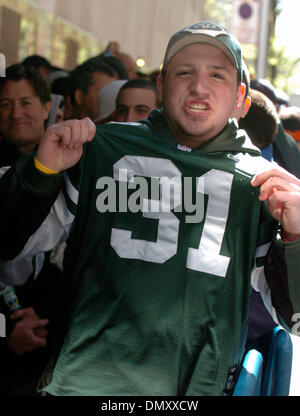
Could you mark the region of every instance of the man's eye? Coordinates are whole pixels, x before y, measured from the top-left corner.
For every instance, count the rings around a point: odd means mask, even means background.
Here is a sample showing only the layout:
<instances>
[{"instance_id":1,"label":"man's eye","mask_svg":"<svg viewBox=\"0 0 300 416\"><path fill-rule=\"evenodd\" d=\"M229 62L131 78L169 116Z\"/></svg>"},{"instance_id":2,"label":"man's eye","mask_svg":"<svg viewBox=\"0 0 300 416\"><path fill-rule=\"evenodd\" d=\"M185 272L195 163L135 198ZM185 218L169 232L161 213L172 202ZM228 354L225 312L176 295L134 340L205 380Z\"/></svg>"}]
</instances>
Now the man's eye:
<instances>
[{"instance_id":1,"label":"man's eye","mask_svg":"<svg viewBox=\"0 0 300 416\"><path fill-rule=\"evenodd\" d=\"M213 73L212 76L217 79L224 79L224 76L222 74L218 73Z\"/></svg>"},{"instance_id":2,"label":"man's eye","mask_svg":"<svg viewBox=\"0 0 300 416\"><path fill-rule=\"evenodd\" d=\"M192 73L190 71L184 70L186 71L182 71L178 72L178 75L181 76L188 76Z\"/></svg>"},{"instance_id":3,"label":"man's eye","mask_svg":"<svg viewBox=\"0 0 300 416\"><path fill-rule=\"evenodd\" d=\"M123 108L117 108L117 110L116 110L118 114L124 114L125 113L125 109Z\"/></svg>"},{"instance_id":4,"label":"man's eye","mask_svg":"<svg viewBox=\"0 0 300 416\"><path fill-rule=\"evenodd\" d=\"M144 108L139 108L138 111L138 113L143 115L148 113L150 111L148 109Z\"/></svg>"}]
</instances>

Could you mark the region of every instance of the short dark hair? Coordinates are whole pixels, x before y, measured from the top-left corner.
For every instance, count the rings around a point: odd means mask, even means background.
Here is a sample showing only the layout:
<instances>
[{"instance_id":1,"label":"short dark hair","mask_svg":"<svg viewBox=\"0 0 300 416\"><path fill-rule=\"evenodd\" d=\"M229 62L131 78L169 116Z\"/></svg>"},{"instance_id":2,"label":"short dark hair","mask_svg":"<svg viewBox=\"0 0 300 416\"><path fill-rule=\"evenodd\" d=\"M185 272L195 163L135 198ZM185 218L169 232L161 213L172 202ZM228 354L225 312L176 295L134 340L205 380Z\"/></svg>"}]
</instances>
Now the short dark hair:
<instances>
[{"instance_id":1,"label":"short dark hair","mask_svg":"<svg viewBox=\"0 0 300 416\"><path fill-rule=\"evenodd\" d=\"M246 131L254 145L261 149L274 141L278 128L278 117L276 109L273 103L262 93L258 91L250 89L249 94L251 98L251 105L249 110L245 117L239 120L239 127Z\"/></svg>"},{"instance_id":2,"label":"short dark hair","mask_svg":"<svg viewBox=\"0 0 300 416\"><path fill-rule=\"evenodd\" d=\"M130 88L134 88L147 89L152 90L155 94L157 91L157 89L155 84L151 81L139 78L135 78L135 79L130 80L123 85L120 89L119 93L124 90Z\"/></svg>"},{"instance_id":3,"label":"short dark hair","mask_svg":"<svg viewBox=\"0 0 300 416\"><path fill-rule=\"evenodd\" d=\"M116 73L119 77L120 80L129 80L129 76L126 68L120 59L114 56L105 56L102 54L88 59L85 63L86 64L96 64L101 63L103 62L111 67Z\"/></svg>"},{"instance_id":4,"label":"short dark hair","mask_svg":"<svg viewBox=\"0 0 300 416\"><path fill-rule=\"evenodd\" d=\"M9 80L17 82L23 79L27 80L35 92L36 95L40 100L42 104L46 104L47 102L51 101L51 94L50 87L48 83L35 68L25 66L21 64L13 64L6 69L6 76L0 78L0 95L4 86Z\"/></svg>"},{"instance_id":5,"label":"short dark hair","mask_svg":"<svg viewBox=\"0 0 300 416\"><path fill-rule=\"evenodd\" d=\"M279 113L280 119L284 128L285 129L293 132L294 131L300 130L300 107L293 106L282 109L282 112Z\"/></svg>"},{"instance_id":6,"label":"short dark hair","mask_svg":"<svg viewBox=\"0 0 300 416\"><path fill-rule=\"evenodd\" d=\"M75 90L80 89L86 95L90 86L93 85L93 76L92 76L94 72L98 72L103 73L111 77L116 77L116 73L113 68L108 65L104 62L99 62L99 60L89 60L78 66L70 72L71 92L70 94L72 106L76 104L75 99L75 95L74 97Z\"/></svg>"},{"instance_id":7,"label":"short dark hair","mask_svg":"<svg viewBox=\"0 0 300 416\"><path fill-rule=\"evenodd\" d=\"M52 70L57 70L58 68L51 65L51 64L45 57L38 55L31 55L27 57L20 63L24 66L30 67L34 67L37 69L40 67L44 67L49 69Z\"/></svg>"},{"instance_id":8,"label":"short dark hair","mask_svg":"<svg viewBox=\"0 0 300 416\"><path fill-rule=\"evenodd\" d=\"M70 75L66 76L68 77L61 77L54 80L51 84L51 91L53 94L57 94L62 95L65 97L70 95L72 90L72 80Z\"/></svg>"}]
</instances>

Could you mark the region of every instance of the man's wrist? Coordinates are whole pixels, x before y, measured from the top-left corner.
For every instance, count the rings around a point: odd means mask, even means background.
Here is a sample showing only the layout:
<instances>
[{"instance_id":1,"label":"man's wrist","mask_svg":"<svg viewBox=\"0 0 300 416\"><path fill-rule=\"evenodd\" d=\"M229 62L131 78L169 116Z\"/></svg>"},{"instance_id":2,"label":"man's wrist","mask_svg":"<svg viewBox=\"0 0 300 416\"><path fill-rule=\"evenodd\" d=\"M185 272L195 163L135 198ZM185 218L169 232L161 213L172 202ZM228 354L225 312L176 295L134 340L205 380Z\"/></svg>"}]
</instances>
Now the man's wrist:
<instances>
[{"instance_id":1,"label":"man's wrist","mask_svg":"<svg viewBox=\"0 0 300 416\"><path fill-rule=\"evenodd\" d=\"M19 159L15 164L15 169L17 177L19 177L21 186L22 188L22 192L29 192L35 194L47 196L57 194L61 188L63 181L63 176L61 172L57 174L51 174L53 175L45 174L36 168L34 162L34 155L28 154Z\"/></svg>"},{"instance_id":2,"label":"man's wrist","mask_svg":"<svg viewBox=\"0 0 300 416\"><path fill-rule=\"evenodd\" d=\"M51 175L58 174L60 173L51 169L42 164L37 158L38 157L34 157L34 164L37 170L38 170L43 173L47 175Z\"/></svg>"}]
</instances>

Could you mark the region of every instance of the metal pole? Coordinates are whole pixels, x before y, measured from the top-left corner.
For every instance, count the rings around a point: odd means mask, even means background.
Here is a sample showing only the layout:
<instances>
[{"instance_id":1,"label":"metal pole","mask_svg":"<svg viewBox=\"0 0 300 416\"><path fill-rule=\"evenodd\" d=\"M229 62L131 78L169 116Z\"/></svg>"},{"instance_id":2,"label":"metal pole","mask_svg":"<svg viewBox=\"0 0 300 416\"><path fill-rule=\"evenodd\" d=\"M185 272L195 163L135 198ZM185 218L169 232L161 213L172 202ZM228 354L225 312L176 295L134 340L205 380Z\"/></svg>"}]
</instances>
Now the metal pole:
<instances>
[{"instance_id":1,"label":"metal pole","mask_svg":"<svg viewBox=\"0 0 300 416\"><path fill-rule=\"evenodd\" d=\"M258 50L257 57L256 78L265 78L266 74L268 54L268 49L269 39L268 41L269 33L269 18L270 4L270 0L261 0L261 14L259 31L259 35Z\"/></svg>"}]
</instances>

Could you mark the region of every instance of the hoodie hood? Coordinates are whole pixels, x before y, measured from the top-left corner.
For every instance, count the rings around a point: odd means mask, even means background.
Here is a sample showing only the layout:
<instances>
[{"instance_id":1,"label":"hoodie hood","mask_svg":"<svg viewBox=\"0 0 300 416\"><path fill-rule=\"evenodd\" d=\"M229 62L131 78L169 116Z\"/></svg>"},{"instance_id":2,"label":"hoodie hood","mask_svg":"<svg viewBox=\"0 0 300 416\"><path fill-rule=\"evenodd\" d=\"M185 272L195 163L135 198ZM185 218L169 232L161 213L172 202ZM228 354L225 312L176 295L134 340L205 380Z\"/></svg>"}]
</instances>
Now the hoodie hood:
<instances>
[{"instance_id":1,"label":"hoodie hood","mask_svg":"<svg viewBox=\"0 0 300 416\"><path fill-rule=\"evenodd\" d=\"M246 132L238 127L236 119L230 119L222 131L215 137L209 140L198 149L194 149L191 151L212 154L223 152L238 153L247 153L258 157L261 153L259 149L255 146L252 143ZM146 124L159 136L173 146L177 147L178 142L174 139L163 114L162 109L158 110L153 110L150 114L147 120L140 121Z\"/></svg>"}]
</instances>

